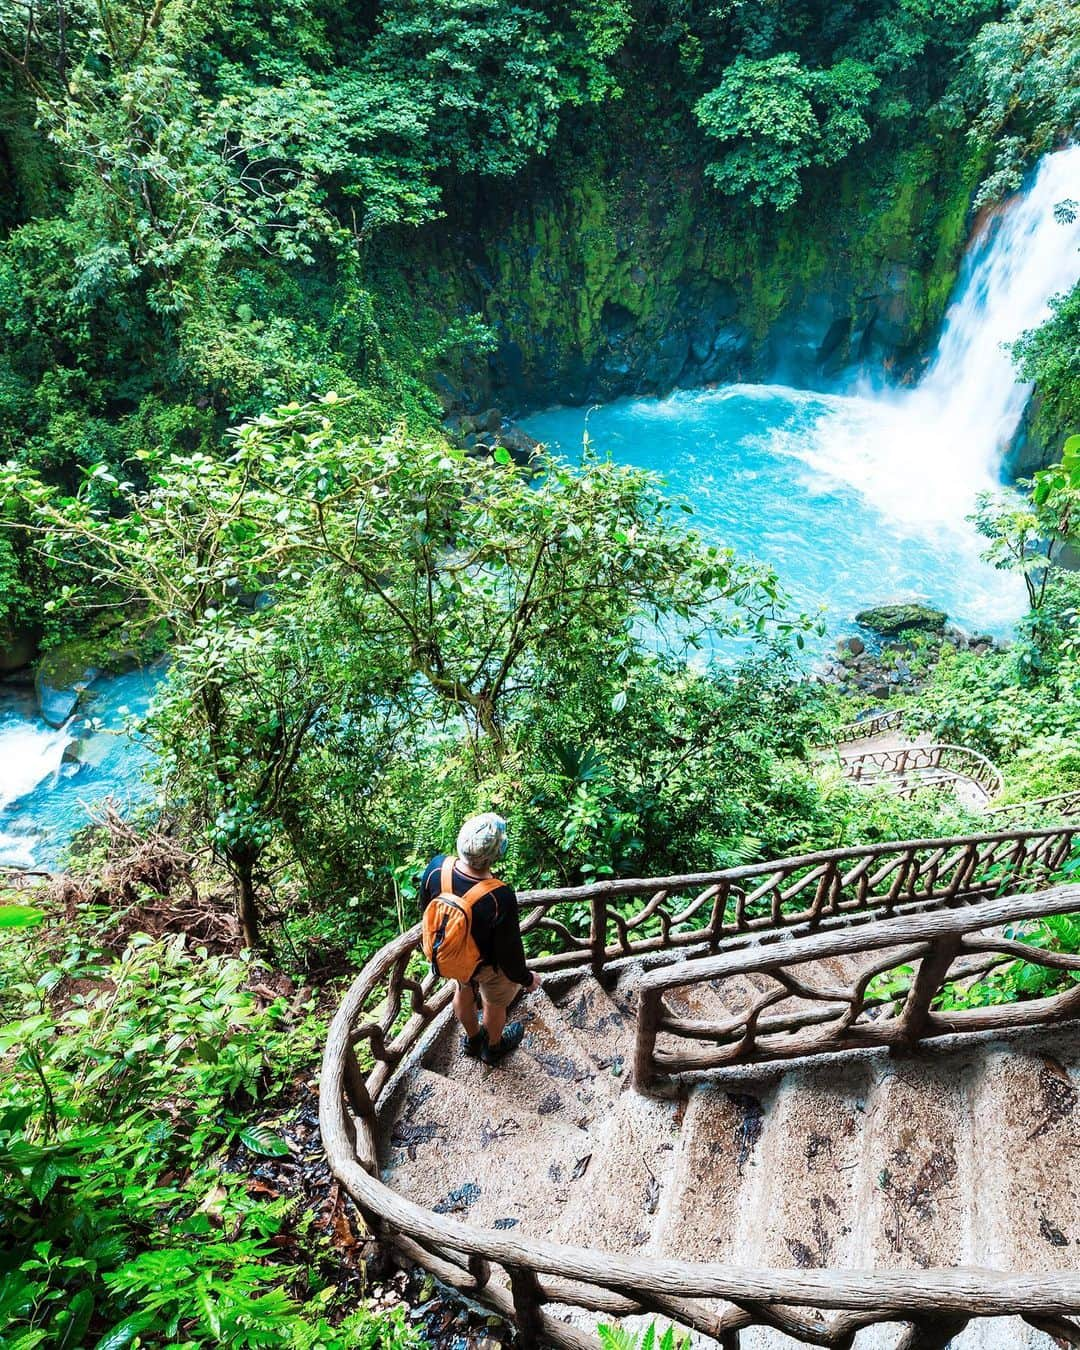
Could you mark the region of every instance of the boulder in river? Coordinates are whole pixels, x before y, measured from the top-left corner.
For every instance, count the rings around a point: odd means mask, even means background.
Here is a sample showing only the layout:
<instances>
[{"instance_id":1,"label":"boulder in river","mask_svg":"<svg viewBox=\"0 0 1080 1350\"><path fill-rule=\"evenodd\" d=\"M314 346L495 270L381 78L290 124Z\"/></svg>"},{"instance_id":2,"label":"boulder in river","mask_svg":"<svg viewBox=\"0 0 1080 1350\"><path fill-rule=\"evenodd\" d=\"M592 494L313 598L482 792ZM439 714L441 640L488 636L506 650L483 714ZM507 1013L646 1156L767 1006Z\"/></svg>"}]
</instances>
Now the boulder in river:
<instances>
[{"instance_id":1,"label":"boulder in river","mask_svg":"<svg viewBox=\"0 0 1080 1350\"><path fill-rule=\"evenodd\" d=\"M921 631L943 634L948 620L945 612L918 602L906 602L879 606L859 612L855 617L858 624L874 632L887 636L909 631Z\"/></svg>"},{"instance_id":2,"label":"boulder in river","mask_svg":"<svg viewBox=\"0 0 1080 1350\"><path fill-rule=\"evenodd\" d=\"M63 658L63 648L58 648L42 657L35 673L35 688L41 718L50 726L58 728L64 725L76 710L82 694L98 674L96 667L80 662L73 664Z\"/></svg>"}]
</instances>

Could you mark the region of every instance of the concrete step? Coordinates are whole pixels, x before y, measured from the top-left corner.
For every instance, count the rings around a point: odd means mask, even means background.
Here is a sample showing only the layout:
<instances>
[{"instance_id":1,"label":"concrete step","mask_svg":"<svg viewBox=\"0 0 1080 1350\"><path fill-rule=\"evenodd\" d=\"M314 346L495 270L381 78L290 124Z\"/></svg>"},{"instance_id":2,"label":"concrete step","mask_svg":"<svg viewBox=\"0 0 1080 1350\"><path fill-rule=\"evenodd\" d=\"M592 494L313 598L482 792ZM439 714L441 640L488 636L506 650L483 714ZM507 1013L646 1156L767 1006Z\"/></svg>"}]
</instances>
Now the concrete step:
<instances>
[{"instance_id":1,"label":"concrete step","mask_svg":"<svg viewBox=\"0 0 1080 1350\"><path fill-rule=\"evenodd\" d=\"M1044 1033L1023 1046L983 1046L972 1086L972 1134L978 1185L972 1189L973 1221L972 1262L996 1268L1018 1270L1076 1269L1080 1260L1080 1039L1075 1030Z\"/></svg>"},{"instance_id":2,"label":"concrete step","mask_svg":"<svg viewBox=\"0 0 1080 1350\"><path fill-rule=\"evenodd\" d=\"M923 1268L964 1264L968 1247L969 1197L973 1190L970 1105L965 1090L967 1064L957 1057L944 1064L923 1060L893 1060L879 1057L874 1066L874 1083L867 1102L856 1264L871 1268Z\"/></svg>"},{"instance_id":3,"label":"concrete step","mask_svg":"<svg viewBox=\"0 0 1080 1350\"><path fill-rule=\"evenodd\" d=\"M866 1118L865 1101L870 1082L868 1066L864 1062L840 1061L826 1075L815 1069L789 1071L778 1084L771 1108L765 1115L761 1149L766 1181L756 1204L756 1224L745 1240L745 1262L765 1267L825 1268L851 1266L854 1258L855 1226Z\"/></svg>"},{"instance_id":4,"label":"concrete step","mask_svg":"<svg viewBox=\"0 0 1080 1350\"><path fill-rule=\"evenodd\" d=\"M632 1059L635 1024L635 1004L633 994L628 994L617 988L607 992L591 975L576 980L550 995L573 1034L576 1043L586 1056L592 1060L600 1070L619 1078L629 1074Z\"/></svg>"},{"instance_id":5,"label":"concrete step","mask_svg":"<svg viewBox=\"0 0 1080 1350\"><path fill-rule=\"evenodd\" d=\"M541 1119L586 1128L627 1085L629 1073L613 1073L611 1067L604 1068L585 1050L566 1016L543 989L523 997L510 1012L508 1020L522 1020L527 1028L521 1046L498 1065L490 1068L461 1054L461 1028L452 1019L425 1057L425 1067L451 1078L465 1090L530 1107Z\"/></svg>"},{"instance_id":6,"label":"concrete step","mask_svg":"<svg viewBox=\"0 0 1080 1350\"><path fill-rule=\"evenodd\" d=\"M669 1200L671 1178L675 1167L685 1102L653 1100L631 1091L620 1096L589 1134L593 1152L586 1175L574 1194L574 1204L567 1207L552 1234L553 1240L612 1252L639 1253L647 1249L653 1238L658 1215Z\"/></svg>"},{"instance_id":7,"label":"concrete step","mask_svg":"<svg viewBox=\"0 0 1080 1350\"><path fill-rule=\"evenodd\" d=\"M444 1076L419 1068L407 1075L396 1091L380 1132L379 1160L383 1178L404 1196L439 1212L455 1215L474 1224L520 1229L532 1236L546 1236L560 1217L586 1167L593 1148L585 1131L539 1118L533 1110L510 1096L503 1100L462 1087Z\"/></svg>"},{"instance_id":8,"label":"concrete step","mask_svg":"<svg viewBox=\"0 0 1080 1350\"><path fill-rule=\"evenodd\" d=\"M707 1083L692 1090L683 1119L680 1145L669 1190L669 1197L660 1216L655 1247L663 1255L686 1260L746 1263L746 1245L759 1222L759 1200L766 1187L766 1167L760 1145L767 1115L775 1103L775 1086L729 1090Z\"/></svg>"}]
</instances>

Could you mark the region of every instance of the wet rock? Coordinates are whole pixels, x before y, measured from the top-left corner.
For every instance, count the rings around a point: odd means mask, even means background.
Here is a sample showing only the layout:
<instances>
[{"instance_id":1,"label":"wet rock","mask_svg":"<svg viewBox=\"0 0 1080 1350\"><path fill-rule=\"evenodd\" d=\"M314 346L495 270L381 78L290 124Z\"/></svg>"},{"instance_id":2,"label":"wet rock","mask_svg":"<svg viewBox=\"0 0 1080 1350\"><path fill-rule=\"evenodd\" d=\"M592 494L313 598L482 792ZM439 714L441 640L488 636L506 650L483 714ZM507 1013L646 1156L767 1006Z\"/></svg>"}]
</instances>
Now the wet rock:
<instances>
[{"instance_id":1,"label":"wet rock","mask_svg":"<svg viewBox=\"0 0 1080 1350\"><path fill-rule=\"evenodd\" d=\"M666 393L674 386L686 364L690 347L689 338L685 330L674 329L664 335L646 360L642 374L642 385L646 392Z\"/></svg>"},{"instance_id":2,"label":"wet rock","mask_svg":"<svg viewBox=\"0 0 1080 1350\"><path fill-rule=\"evenodd\" d=\"M500 434L499 443L510 452L514 462L522 466L527 466L540 450L540 442L519 427L512 426Z\"/></svg>"},{"instance_id":3,"label":"wet rock","mask_svg":"<svg viewBox=\"0 0 1080 1350\"><path fill-rule=\"evenodd\" d=\"M837 645L838 651L844 656L855 658L863 656L866 651L866 645L862 638L855 636L839 639Z\"/></svg>"},{"instance_id":4,"label":"wet rock","mask_svg":"<svg viewBox=\"0 0 1080 1350\"><path fill-rule=\"evenodd\" d=\"M98 673L95 667L85 667L78 673L64 674L59 677L51 673L51 668L42 663L35 675L35 687L40 717L49 725L55 728L63 726L77 709L81 696Z\"/></svg>"},{"instance_id":5,"label":"wet rock","mask_svg":"<svg viewBox=\"0 0 1080 1350\"><path fill-rule=\"evenodd\" d=\"M446 413L459 408L464 404L465 400L463 392L445 373L439 372L434 375L432 382L434 390L443 408Z\"/></svg>"}]
</instances>

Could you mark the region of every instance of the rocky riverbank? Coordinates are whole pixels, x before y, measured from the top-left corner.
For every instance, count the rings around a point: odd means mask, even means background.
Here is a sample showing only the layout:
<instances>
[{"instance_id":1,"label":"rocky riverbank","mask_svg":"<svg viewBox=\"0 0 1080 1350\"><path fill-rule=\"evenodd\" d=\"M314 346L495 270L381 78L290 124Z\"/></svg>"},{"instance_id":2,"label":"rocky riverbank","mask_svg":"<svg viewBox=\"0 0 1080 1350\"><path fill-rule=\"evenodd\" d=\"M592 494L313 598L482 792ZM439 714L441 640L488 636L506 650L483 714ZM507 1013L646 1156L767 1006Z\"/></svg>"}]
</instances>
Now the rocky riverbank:
<instances>
[{"instance_id":1,"label":"rocky riverbank","mask_svg":"<svg viewBox=\"0 0 1080 1350\"><path fill-rule=\"evenodd\" d=\"M861 631L838 639L834 652L819 671L820 678L839 687L846 694L867 696L885 702L898 694L917 690L945 647L984 654L1001 646L990 634L968 634L948 621L946 613L917 602L880 605L860 612L854 619Z\"/></svg>"}]
</instances>

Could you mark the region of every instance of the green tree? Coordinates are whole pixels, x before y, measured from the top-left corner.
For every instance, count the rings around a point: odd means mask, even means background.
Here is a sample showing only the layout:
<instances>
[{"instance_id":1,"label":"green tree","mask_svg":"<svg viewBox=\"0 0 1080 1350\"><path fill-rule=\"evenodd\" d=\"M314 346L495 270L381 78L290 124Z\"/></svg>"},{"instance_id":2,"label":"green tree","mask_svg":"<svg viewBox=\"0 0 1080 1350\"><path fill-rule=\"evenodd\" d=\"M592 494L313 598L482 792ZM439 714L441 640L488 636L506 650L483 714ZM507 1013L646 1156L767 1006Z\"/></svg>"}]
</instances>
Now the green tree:
<instances>
[{"instance_id":1,"label":"green tree","mask_svg":"<svg viewBox=\"0 0 1080 1350\"><path fill-rule=\"evenodd\" d=\"M852 147L871 135L865 112L879 81L870 66L847 58L826 69L808 69L795 52L784 52L759 61L740 56L727 70L719 86L699 99L694 112L707 135L720 142L723 154L705 168L709 177L723 192L746 196L756 205L769 204L783 211L793 206L801 193L803 172L812 166L829 166L844 158Z\"/></svg>"},{"instance_id":2,"label":"green tree","mask_svg":"<svg viewBox=\"0 0 1080 1350\"><path fill-rule=\"evenodd\" d=\"M329 738L390 718L417 728L467 730L479 778L511 753L506 730L514 708L543 690L552 697L620 666L663 636L689 643L739 624L796 623L778 616L783 597L771 571L738 564L728 551L704 543L678 523L650 474L590 459L579 469L551 459L537 480L508 460L476 460L441 443L415 443L401 434L376 442L334 434L332 397L317 408L294 407L239 427L229 457L196 453L157 464L144 456L150 486L140 488L99 467L74 498L9 466L4 486L22 500L44 555L85 573L86 585L69 589L70 601L99 602L102 594L137 599L148 623L166 623L176 644L170 690L154 722L176 791L236 880L239 913L250 942L258 941L257 875L262 857L288 836L300 760L318 736ZM608 697L626 700L617 684Z\"/></svg>"},{"instance_id":3,"label":"green tree","mask_svg":"<svg viewBox=\"0 0 1080 1350\"><path fill-rule=\"evenodd\" d=\"M1050 148L1063 131L1074 129L1080 121L1080 9L1074 0L1015 0L1003 17L982 27L971 46L969 85L978 103L970 134L977 140L996 147L994 168L981 189L980 201L994 200L1019 187L1023 174L1034 156Z\"/></svg>"},{"instance_id":4,"label":"green tree","mask_svg":"<svg viewBox=\"0 0 1080 1350\"><path fill-rule=\"evenodd\" d=\"M1043 602L1060 556L1075 534L1076 500L1061 484L1053 491L1047 479L1033 491L1009 490L997 493L981 492L977 499L977 509L969 518L982 536L990 541L983 558L999 569L1013 571L1022 576L1031 610L1038 610ZM1021 483L1020 488L1032 489L1032 483Z\"/></svg>"}]
</instances>

